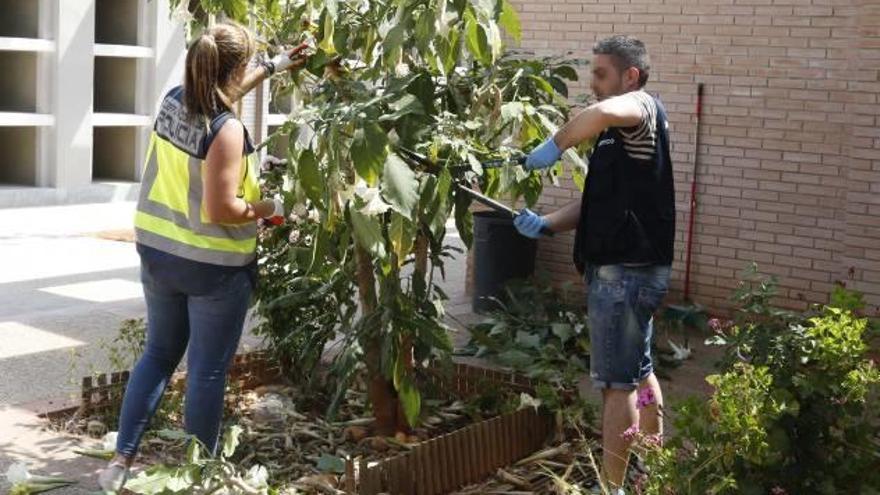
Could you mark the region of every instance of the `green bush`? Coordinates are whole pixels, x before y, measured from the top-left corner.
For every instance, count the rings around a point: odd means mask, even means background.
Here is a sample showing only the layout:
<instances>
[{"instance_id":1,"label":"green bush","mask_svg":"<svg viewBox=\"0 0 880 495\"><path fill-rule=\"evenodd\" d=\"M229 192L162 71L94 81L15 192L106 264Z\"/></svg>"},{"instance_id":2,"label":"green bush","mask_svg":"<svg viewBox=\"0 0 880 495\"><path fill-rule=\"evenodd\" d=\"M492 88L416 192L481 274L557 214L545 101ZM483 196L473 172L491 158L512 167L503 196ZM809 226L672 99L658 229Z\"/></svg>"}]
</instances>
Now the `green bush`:
<instances>
[{"instance_id":1,"label":"green bush","mask_svg":"<svg viewBox=\"0 0 880 495\"><path fill-rule=\"evenodd\" d=\"M876 363L866 357L868 335L873 331L868 320L853 313L862 306L860 295L837 288L828 306L814 308L800 315L771 306L776 280L759 276L751 270L734 297L740 307L733 322L714 325L718 334L709 341L726 349L720 373L706 378L715 389L710 400L690 399L676 408L674 415L674 435L664 447L649 441L641 441L641 452L651 473L640 490L653 494L684 494L697 493L788 494L880 493L880 379Z\"/></svg>"}]
</instances>

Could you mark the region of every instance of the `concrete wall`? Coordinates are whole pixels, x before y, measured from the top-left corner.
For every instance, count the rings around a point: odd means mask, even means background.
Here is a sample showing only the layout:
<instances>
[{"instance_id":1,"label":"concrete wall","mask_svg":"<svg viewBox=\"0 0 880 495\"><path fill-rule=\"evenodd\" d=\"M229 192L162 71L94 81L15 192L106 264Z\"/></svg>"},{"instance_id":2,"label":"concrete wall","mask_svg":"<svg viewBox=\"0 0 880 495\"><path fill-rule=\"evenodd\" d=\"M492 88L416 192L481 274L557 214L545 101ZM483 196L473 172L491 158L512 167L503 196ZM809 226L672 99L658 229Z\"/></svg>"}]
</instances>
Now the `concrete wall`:
<instances>
[{"instance_id":1,"label":"concrete wall","mask_svg":"<svg viewBox=\"0 0 880 495\"><path fill-rule=\"evenodd\" d=\"M571 1L523 0L515 2L523 23L523 47L544 55L570 52L587 57L595 40L613 34L634 34L647 43L654 67L646 90L661 96L670 114L677 194L678 226L672 300L681 296L690 184L695 156L695 104L697 83L704 82L706 88L698 158L698 207L695 225L692 285L694 299L713 308L724 309L741 269L754 260L762 271L780 277L782 304L803 309L809 302L824 302L835 280L866 293L874 311L880 311L880 104L880 5L874 0L689 0ZM555 281L579 281L571 262L572 235L541 241L538 264L540 271L552 274ZM560 188L546 188L540 206L545 212L581 196L569 179ZM574 93L587 91L588 73L583 73Z\"/></svg>"},{"instance_id":2,"label":"concrete wall","mask_svg":"<svg viewBox=\"0 0 880 495\"><path fill-rule=\"evenodd\" d=\"M0 65L8 69L8 76L0 80L0 144L17 145L12 162L0 170L0 208L51 204L129 200L136 199L152 121L162 97L171 88L182 83L186 49L183 27L171 18L167 0L5 0L5 15L0 21ZM290 97L269 108L268 83L247 95L237 109L257 141L276 128L290 108ZM279 152L287 147L282 143L275 147Z\"/></svg>"},{"instance_id":3,"label":"concrete wall","mask_svg":"<svg viewBox=\"0 0 880 495\"><path fill-rule=\"evenodd\" d=\"M0 141L14 145L21 142L0 174L0 208L5 207L134 199L152 120L160 96L170 87L179 83L185 45L182 27L170 18L167 0L6 0L0 27L0 61L7 72L0 85Z\"/></svg>"}]
</instances>

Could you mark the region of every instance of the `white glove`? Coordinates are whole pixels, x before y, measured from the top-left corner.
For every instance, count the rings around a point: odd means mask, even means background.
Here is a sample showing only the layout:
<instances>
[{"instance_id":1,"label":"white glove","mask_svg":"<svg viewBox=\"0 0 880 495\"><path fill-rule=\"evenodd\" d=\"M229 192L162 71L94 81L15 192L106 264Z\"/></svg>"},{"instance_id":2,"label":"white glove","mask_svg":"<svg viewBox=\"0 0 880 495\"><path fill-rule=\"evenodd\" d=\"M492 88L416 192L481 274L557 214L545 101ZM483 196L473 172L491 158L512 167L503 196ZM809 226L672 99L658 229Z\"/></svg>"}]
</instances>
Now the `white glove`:
<instances>
[{"instance_id":1,"label":"white glove","mask_svg":"<svg viewBox=\"0 0 880 495\"><path fill-rule=\"evenodd\" d=\"M290 50L283 51L268 61L263 63L268 71L269 75L282 72L292 67L293 65L298 63L302 65L309 54L303 52L309 48L309 44L305 42Z\"/></svg>"},{"instance_id":2,"label":"white glove","mask_svg":"<svg viewBox=\"0 0 880 495\"><path fill-rule=\"evenodd\" d=\"M281 52L270 60L270 64L275 68L270 72L274 73L281 72L289 68L293 63L293 61L290 57L288 53Z\"/></svg>"},{"instance_id":3,"label":"white glove","mask_svg":"<svg viewBox=\"0 0 880 495\"><path fill-rule=\"evenodd\" d=\"M270 171L278 167L283 166L287 164L289 160L285 159L276 157L270 154L266 154L263 159L261 163L261 171L266 172Z\"/></svg>"}]
</instances>

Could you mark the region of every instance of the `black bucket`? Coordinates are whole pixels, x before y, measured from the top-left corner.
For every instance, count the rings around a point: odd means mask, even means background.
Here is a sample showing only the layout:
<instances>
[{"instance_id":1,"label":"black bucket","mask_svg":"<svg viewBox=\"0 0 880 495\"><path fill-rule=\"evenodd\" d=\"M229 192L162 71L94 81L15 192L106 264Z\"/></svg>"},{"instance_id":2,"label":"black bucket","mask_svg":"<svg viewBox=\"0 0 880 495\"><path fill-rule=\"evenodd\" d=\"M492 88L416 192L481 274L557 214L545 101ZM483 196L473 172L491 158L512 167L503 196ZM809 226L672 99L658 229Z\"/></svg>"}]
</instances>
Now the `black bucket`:
<instances>
[{"instance_id":1,"label":"black bucket","mask_svg":"<svg viewBox=\"0 0 880 495\"><path fill-rule=\"evenodd\" d=\"M512 280L530 278L534 273L537 242L518 233L509 214L492 211L474 212L474 280L472 308L474 312L483 312L497 308L497 304L488 298L501 296L505 285Z\"/></svg>"}]
</instances>

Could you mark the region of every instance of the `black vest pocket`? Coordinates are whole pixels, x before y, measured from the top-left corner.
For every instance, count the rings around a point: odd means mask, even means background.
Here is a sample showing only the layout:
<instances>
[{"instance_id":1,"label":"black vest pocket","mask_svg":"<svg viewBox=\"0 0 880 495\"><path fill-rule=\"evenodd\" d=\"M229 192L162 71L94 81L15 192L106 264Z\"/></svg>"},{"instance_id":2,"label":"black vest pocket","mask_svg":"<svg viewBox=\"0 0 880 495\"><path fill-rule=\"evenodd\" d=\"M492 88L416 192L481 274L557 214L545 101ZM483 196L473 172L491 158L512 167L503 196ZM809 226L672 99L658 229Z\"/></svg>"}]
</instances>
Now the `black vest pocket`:
<instances>
[{"instance_id":1,"label":"black vest pocket","mask_svg":"<svg viewBox=\"0 0 880 495\"><path fill-rule=\"evenodd\" d=\"M640 220L632 210L624 210L621 215L613 217L601 217L590 220L584 241L588 257L601 256L610 253L616 253L620 254L640 252L650 245L647 234Z\"/></svg>"}]
</instances>

